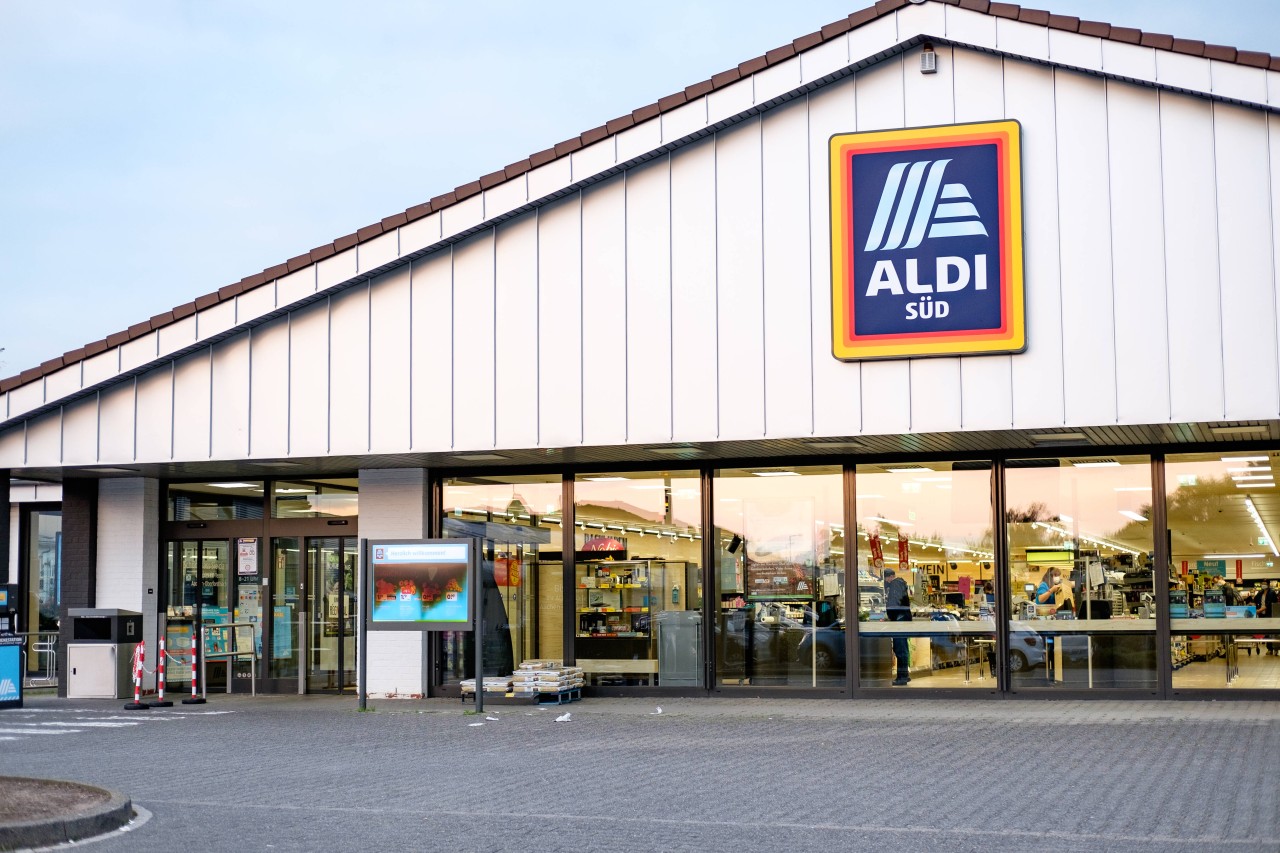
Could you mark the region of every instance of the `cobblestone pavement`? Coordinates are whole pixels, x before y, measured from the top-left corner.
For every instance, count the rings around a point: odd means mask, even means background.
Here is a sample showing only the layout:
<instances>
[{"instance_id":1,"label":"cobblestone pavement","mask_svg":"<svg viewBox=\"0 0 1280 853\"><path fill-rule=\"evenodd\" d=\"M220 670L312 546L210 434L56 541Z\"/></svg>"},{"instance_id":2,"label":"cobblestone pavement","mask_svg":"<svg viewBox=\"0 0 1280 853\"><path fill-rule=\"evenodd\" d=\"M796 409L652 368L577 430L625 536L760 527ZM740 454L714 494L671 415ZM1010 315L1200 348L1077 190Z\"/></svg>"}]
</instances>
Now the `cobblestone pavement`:
<instances>
[{"instance_id":1,"label":"cobblestone pavement","mask_svg":"<svg viewBox=\"0 0 1280 853\"><path fill-rule=\"evenodd\" d=\"M121 791L150 814L149 820L92 845L99 851L209 850L672 851L1280 851L1280 702L1200 702L719 699L591 699L559 707L489 704L482 716L454 700L380 701L361 714L350 697L210 697L209 705L124 713L120 701L72 701L30 696L24 709L0 712L0 773L80 781ZM60 735L22 733L60 729Z\"/></svg>"}]
</instances>

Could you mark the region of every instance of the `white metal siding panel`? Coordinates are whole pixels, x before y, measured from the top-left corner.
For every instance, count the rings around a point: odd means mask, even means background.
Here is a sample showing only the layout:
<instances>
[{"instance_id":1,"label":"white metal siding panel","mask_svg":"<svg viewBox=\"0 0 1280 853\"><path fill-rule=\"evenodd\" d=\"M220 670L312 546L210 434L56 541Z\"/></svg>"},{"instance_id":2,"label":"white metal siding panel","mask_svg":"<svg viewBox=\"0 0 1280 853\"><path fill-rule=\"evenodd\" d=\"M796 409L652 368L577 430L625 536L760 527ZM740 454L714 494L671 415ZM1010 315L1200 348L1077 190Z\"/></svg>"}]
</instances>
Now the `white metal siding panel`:
<instances>
[{"instance_id":1,"label":"white metal siding panel","mask_svg":"<svg viewBox=\"0 0 1280 853\"><path fill-rule=\"evenodd\" d=\"M1166 298L1160 130L1158 94L1153 90L1118 81L1107 83L1109 141L1111 226L1112 234L1118 420L1123 423L1159 423L1169 420L1169 347Z\"/></svg>"},{"instance_id":2,"label":"white metal siding panel","mask_svg":"<svg viewBox=\"0 0 1280 853\"><path fill-rule=\"evenodd\" d=\"M599 173L616 165L618 159L617 152L617 136L609 136L604 139L570 154L573 180L578 181Z\"/></svg>"},{"instance_id":3,"label":"white metal siding panel","mask_svg":"<svg viewBox=\"0 0 1280 853\"><path fill-rule=\"evenodd\" d=\"M135 440L136 388L134 379L127 379L102 391L100 406L99 461L110 464L132 462L135 458ZM36 452L36 435L34 431L29 435L28 444L29 464L35 464L40 457Z\"/></svg>"},{"instance_id":4,"label":"white metal siding panel","mask_svg":"<svg viewBox=\"0 0 1280 853\"><path fill-rule=\"evenodd\" d=\"M327 299L290 313L289 386L289 453L295 456L322 455L328 452L329 375L330 367L329 334L329 303Z\"/></svg>"},{"instance_id":5,"label":"white metal siding panel","mask_svg":"<svg viewBox=\"0 0 1280 853\"><path fill-rule=\"evenodd\" d=\"M706 96L709 123L714 123L737 115L751 108L755 104L753 79L749 77L712 92Z\"/></svg>"},{"instance_id":6,"label":"white metal siding panel","mask_svg":"<svg viewBox=\"0 0 1280 853\"><path fill-rule=\"evenodd\" d=\"M58 370L44 378L45 390L48 400L54 401L81 389L81 362ZM0 409L1 416L4 410Z\"/></svg>"},{"instance_id":7,"label":"white metal siding panel","mask_svg":"<svg viewBox=\"0 0 1280 853\"><path fill-rule=\"evenodd\" d=\"M1049 52L1048 39L1048 28L1041 26L1033 25L1006 18L1001 18L996 21L997 31L997 46L1000 51L1010 53L1017 56L1047 61Z\"/></svg>"},{"instance_id":8,"label":"white metal siding panel","mask_svg":"<svg viewBox=\"0 0 1280 853\"><path fill-rule=\"evenodd\" d=\"M371 281L371 396L370 435L371 451L377 453L404 453L410 448L411 393L411 278L409 266L402 266Z\"/></svg>"},{"instance_id":9,"label":"white metal siding panel","mask_svg":"<svg viewBox=\"0 0 1280 853\"><path fill-rule=\"evenodd\" d=\"M194 316L189 316L163 327L159 331L160 338L159 347L160 354L170 354L181 348L196 343L196 320Z\"/></svg>"},{"instance_id":10,"label":"white metal siding panel","mask_svg":"<svg viewBox=\"0 0 1280 853\"><path fill-rule=\"evenodd\" d=\"M454 391L453 415L455 447L467 449L493 448L495 433L495 365L494 232L490 229L454 247L453 375Z\"/></svg>"},{"instance_id":11,"label":"white metal siding panel","mask_svg":"<svg viewBox=\"0 0 1280 853\"><path fill-rule=\"evenodd\" d=\"M314 294L316 287L316 277L317 267L315 263L282 277L276 283L276 290L277 304L281 306L288 306L306 297Z\"/></svg>"},{"instance_id":12,"label":"white metal siding panel","mask_svg":"<svg viewBox=\"0 0 1280 853\"><path fill-rule=\"evenodd\" d=\"M1267 104L1267 73L1265 69L1243 66L1235 63L1210 60L1209 64L1214 95L1248 101L1259 104Z\"/></svg>"},{"instance_id":13,"label":"white metal siding panel","mask_svg":"<svg viewBox=\"0 0 1280 853\"><path fill-rule=\"evenodd\" d=\"M480 224L484 215L484 198L482 193L473 196L446 208L442 212L442 233L446 236L455 235Z\"/></svg>"},{"instance_id":14,"label":"white metal siding panel","mask_svg":"<svg viewBox=\"0 0 1280 853\"><path fill-rule=\"evenodd\" d=\"M718 424L718 410L715 389L717 366L716 330L706 321L716 316L716 154L714 137L681 149L672 155L671 243L672 261L672 411L673 435L685 441L715 438Z\"/></svg>"},{"instance_id":15,"label":"white metal siding panel","mask_svg":"<svg viewBox=\"0 0 1280 853\"><path fill-rule=\"evenodd\" d=\"M121 371L131 370L154 360L157 356L158 333L152 331L151 333L127 342L120 347L120 367Z\"/></svg>"},{"instance_id":16,"label":"white metal siding panel","mask_svg":"<svg viewBox=\"0 0 1280 853\"><path fill-rule=\"evenodd\" d=\"M242 333L215 345L213 351L211 428L212 432L212 457L219 459L241 459L248 455L249 435L249 406L250 348L249 333ZM104 396L104 412L106 400Z\"/></svg>"},{"instance_id":17,"label":"white metal siding panel","mask_svg":"<svg viewBox=\"0 0 1280 853\"><path fill-rule=\"evenodd\" d=\"M211 439L211 362L209 349L202 349L176 361L174 383L174 458L184 460L202 460L210 457Z\"/></svg>"},{"instance_id":18,"label":"white metal siding panel","mask_svg":"<svg viewBox=\"0 0 1280 853\"><path fill-rule=\"evenodd\" d=\"M26 435L25 424L19 424L15 427L0 433L0 466L8 468L24 466L26 460L25 447L25 441Z\"/></svg>"},{"instance_id":19,"label":"white metal siding panel","mask_svg":"<svg viewBox=\"0 0 1280 853\"><path fill-rule=\"evenodd\" d=\"M397 230L393 229L357 246L357 264L359 272L367 272L395 260L399 255L399 235Z\"/></svg>"},{"instance_id":20,"label":"white metal siding panel","mask_svg":"<svg viewBox=\"0 0 1280 853\"><path fill-rule=\"evenodd\" d=\"M1157 80L1162 85L1190 89L1197 92L1210 92L1211 84L1209 69L1209 60L1199 57L1159 50L1156 55Z\"/></svg>"},{"instance_id":21,"label":"white metal siding panel","mask_svg":"<svg viewBox=\"0 0 1280 853\"><path fill-rule=\"evenodd\" d=\"M690 103L686 104L661 115L663 142L675 141L704 128L707 124L707 104L705 99L700 98Z\"/></svg>"},{"instance_id":22,"label":"white metal siding panel","mask_svg":"<svg viewBox=\"0 0 1280 853\"><path fill-rule=\"evenodd\" d=\"M1095 71L1102 70L1102 39L1061 30L1052 30L1048 32L1050 57L1053 62L1072 67Z\"/></svg>"},{"instance_id":23,"label":"white metal siding panel","mask_svg":"<svg viewBox=\"0 0 1280 853\"><path fill-rule=\"evenodd\" d=\"M254 328L251 341L250 402L250 436L249 455L257 458L285 456L288 452L290 353L289 339L290 333L288 315Z\"/></svg>"},{"instance_id":24,"label":"white metal siding panel","mask_svg":"<svg viewBox=\"0 0 1280 853\"><path fill-rule=\"evenodd\" d=\"M486 214L490 218L507 213L519 207L527 202L527 183L526 178L523 174L484 191L484 207ZM411 226L405 226L401 231L403 247L405 230Z\"/></svg>"},{"instance_id":25,"label":"white metal siding panel","mask_svg":"<svg viewBox=\"0 0 1280 853\"><path fill-rule=\"evenodd\" d=\"M1273 107L1280 106L1280 73L1269 70L1266 73L1267 104Z\"/></svg>"},{"instance_id":26,"label":"white metal siding panel","mask_svg":"<svg viewBox=\"0 0 1280 853\"><path fill-rule=\"evenodd\" d=\"M497 231L495 257L495 356L497 366L495 388L496 406L495 445L500 447L523 448L537 446L538 408L538 225L536 213L528 213L499 227Z\"/></svg>"},{"instance_id":27,"label":"white metal siding panel","mask_svg":"<svg viewBox=\"0 0 1280 853\"><path fill-rule=\"evenodd\" d=\"M1013 357L1013 385L1014 427L1043 428L1064 423L1061 300L1056 138L1053 70L1035 64L1005 61L1005 93L1007 114L1022 122L1023 137L1024 266L1027 298L1027 352Z\"/></svg>"},{"instance_id":28,"label":"white metal siding panel","mask_svg":"<svg viewBox=\"0 0 1280 853\"><path fill-rule=\"evenodd\" d=\"M1004 355L965 357L960 358L961 420L964 429L1008 429L1012 423L1012 357ZM960 122L984 121L1006 117L1004 102L1004 62L1001 57L981 52L955 49L952 56L955 99L955 121ZM949 23L952 9L948 7ZM994 35L994 20L990 29Z\"/></svg>"},{"instance_id":29,"label":"white metal siding panel","mask_svg":"<svg viewBox=\"0 0 1280 853\"><path fill-rule=\"evenodd\" d=\"M351 287L334 295L331 302L330 339L331 388L329 413L330 429L330 451L335 454L368 452L370 407L369 364L370 333L369 324L369 294L368 285Z\"/></svg>"},{"instance_id":30,"label":"white metal siding panel","mask_svg":"<svg viewBox=\"0 0 1280 853\"><path fill-rule=\"evenodd\" d=\"M1213 105L1213 120L1219 231L1218 235L1221 285L1225 416L1230 419L1268 418L1280 411L1276 316L1270 198L1267 164L1269 154L1267 116L1258 111L1220 103Z\"/></svg>"},{"instance_id":31,"label":"white metal siding panel","mask_svg":"<svg viewBox=\"0 0 1280 853\"><path fill-rule=\"evenodd\" d=\"M45 400L45 384L42 378L13 389L9 395L9 416L13 417L31 410L43 404ZM118 357L117 350L110 350L103 354ZM118 371L113 370L112 374Z\"/></svg>"},{"instance_id":32,"label":"white metal siding panel","mask_svg":"<svg viewBox=\"0 0 1280 853\"><path fill-rule=\"evenodd\" d=\"M665 157L631 172L627 177L626 214L627 235L626 384L627 437L632 442L663 442L671 439L672 339L670 160Z\"/></svg>"},{"instance_id":33,"label":"white metal siding panel","mask_svg":"<svg viewBox=\"0 0 1280 853\"><path fill-rule=\"evenodd\" d=\"M960 358L919 358L910 362L910 401L911 429L918 431L946 431L959 429L962 425L962 399ZM936 48L937 73L926 75L918 73L921 48L913 48L904 58L904 117L906 126L920 126L949 124L954 122L954 60L952 47L939 44Z\"/></svg>"},{"instance_id":34,"label":"white metal siding panel","mask_svg":"<svg viewBox=\"0 0 1280 853\"><path fill-rule=\"evenodd\" d=\"M801 83L808 83L836 72L849 65L848 44L847 35L827 41L801 54L799 58L801 66Z\"/></svg>"},{"instance_id":35,"label":"white metal siding panel","mask_svg":"<svg viewBox=\"0 0 1280 853\"><path fill-rule=\"evenodd\" d=\"M812 302L815 296L809 274L810 224L804 213L810 204L809 168L808 101L803 97L764 114L762 144L764 376L764 436L809 436L813 430L813 355Z\"/></svg>"},{"instance_id":36,"label":"white metal siding panel","mask_svg":"<svg viewBox=\"0 0 1280 853\"><path fill-rule=\"evenodd\" d=\"M996 23L998 19L992 16L950 6L945 7L946 37L954 41L977 46L996 47ZM957 89L957 93L972 94L964 90Z\"/></svg>"},{"instance_id":37,"label":"white metal siding panel","mask_svg":"<svg viewBox=\"0 0 1280 853\"><path fill-rule=\"evenodd\" d=\"M438 212L404 225L400 230L400 242L402 255L406 255L431 245L438 241L441 236L441 223L442 215Z\"/></svg>"},{"instance_id":38,"label":"white metal siding panel","mask_svg":"<svg viewBox=\"0 0 1280 853\"><path fill-rule=\"evenodd\" d=\"M57 466L61 460L61 410L57 409L27 421L26 449L26 464L36 466ZM127 384L132 390L132 381Z\"/></svg>"},{"instance_id":39,"label":"white metal siding panel","mask_svg":"<svg viewBox=\"0 0 1280 853\"><path fill-rule=\"evenodd\" d=\"M450 248L414 262L412 273L412 408L412 449L420 451L448 450L452 445L453 350L452 335L453 300L452 285L452 253Z\"/></svg>"},{"instance_id":40,"label":"white metal siding panel","mask_svg":"<svg viewBox=\"0 0 1280 853\"><path fill-rule=\"evenodd\" d=\"M1163 186L1170 351L1171 416L1175 421L1219 419L1224 413L1221 307L1218 266L1214 152L1211 103L1175 93L1160 93Z\"/></svg>"},{"instance_id":41,"label":"white metal siding panel","mask_svg":"<svg viewBox=\"0 0 1280 853\"><path fill-rule=\"evenodd\" d=\"M94 394L64 407L63 417L62 462L66 465L88 465L98 462L97 448L99 421L98 396Z\"/></svg>"},{"instance_id":42,"label":"white metal siding panel","mask_svg":"<svg viewBox=\"0 0 1280 853\"><path fill-rule=\"evenodd\" d=\"M527 173L530 200L537 200L569 184L571 180L570 158L565 157L558 159L532 170Z\"/></svg>"},{"instance_id":43,"label":"white metal siding panel","mask_svg":"<svg viewBox=\"0 0 1280 853\"><path fill-rule=\"evenodd\" d=\"M1156 74L1156 49L1109 40L1104 40L1102 45L1103 59L1103 69L1106 73L1138 80L1154 81Z\"/></svg>"},{"instance_id":44,"label":"white metal siding panel","mask_svg":"<svg viewBox=\"0 0 1280 853\"><path fill-rule=\"evenodd\" d=\"M626 130L616 135L616 162L624 162L630 159L647 153L659 147L662 143L662 123L660 118L654 118Z\"/></svg>"},{"instance_id":45,"label":"white metal siding panel","mask_svg":"<svg viewBox=\"0 0 1280 853\"><path fill-rule=\"evenodd\" d=\"M886 15L861 26L849 32L849 55L854 61L873 56L892 47L898 43L897 20L894 15Z\"/></svg>"},{"instance_id":46,"label":"white metal siding panel","mask_svg":"<svg viewBox=\"0 0 1280 853\"><path fill-rule=\"evenodd\" d=\"M810 197L808 214L810 233L810 277L813 296L811 320L813 332L811 361L814 373L813 411L815 433L819 435L847 435L861 432L861 364L838 362L832 355L832 303L830 205L830 172L829 139L833 134L856 130L856 83L852 77L814 91L808 98Z\"/></svg>"},{"instance_id":47,"label":"white metal siding panel","mask_svg":"<svg viewBox=\"0 0 1280 853\"><path fill-rule=\"evenodd\" d=\"M276 307L276 282L272 281L241 294L235 298L237 323L243 323L268 313Z\"/></svg>"},{"instance_id":48,"label":"white metal siding panel","mask_svg":"<svg viewBox=\"0 0 1280 853\"><path fill-rule=\"evenodd\" d=\"M354 277L356 273L356 250L352 248L324 259L317 264L317 290L322 290Z\"/></svg>"},{"instance_id":49,"label":"white metal siding panel","mask_svg":"<svg viewBox=\"0 0 1280 853\"><path fill-rule=\"evenodd\" d=\"M762 249L761 125L758 116L716 137L717 267L717 312L719 436L724 439L757 438L764 434L764 327Z\"/></svg>"},{"instance_id":50,"label":"white metal siding panel","mask_svg":"<svg viewBox=\"0 0 1280 853\"><path fill-rule=\"evenodd\" d=\"M234 300L215 305L196 314L198 339L204 340L227 331L235 325L235 307Z\"/></svg>"},{"instance_id":51,"label":"white metal siding panel","mask_svg":"<svg viewBox=\"0 0 1280 853\"><path fill-rule=\"evenodd\" d=\"M864 361L861 372L862 416L863 432L870 434L890 434L908 432L911 427L910 365L908 361ZM866 131L903 127L905 120L905 101L902 57L895 57L858 73L857 79L857 130Z\"/></svg>"},{"instance_id":52,"label":"white metal siding panel","mask_svg":"<svg viewBox=\"0 0 1280 853\"><path fill-rule=\"evenodd\" d=\"M581 267L582 201L579 193L542 209L539 219L539 283L538 332L539 444L543 446L577 445L582 442L582 304Z\"/></svg>"},{"instance_id":53,"label":"white metal siding panel","mask_svg":"<svg viewBox=\"0 0 1280 853\"><path fill-rule=\"evenodd\" d=\"M118 374L119 370L119 353L117 348L113 348L86 359L83 363L83 387L87 387L98 383ZM34 392L38 394L42 393L42 388L38 382L30 386L24 386L14 390L10 396L10 416L17 414L21 409L20 396Z\"/></svg>"},{"instance_id":54,"label":"white metal siding panel","mask_svg":"<svg viewBox=\"0 0 1280 853\"><path fill-rule=\"evenodd\" d=\"M138 377L137 395L136 460L142 462L156 462L169 461L172 457L173 396L173 369L169 362Z\"/></svg>"},{"instance_id":55,"label":"white metal siding panel","mask_svg":"<svg viewBox=\"0 0 1280 853\"><path fill-rule=\"evenodd\" d=\"M626 209L626 177L620 176L584 191L582 201L582 321L583 443L590 445L620 444L626 441L627 352Z\"/></svg>"},{"instance_id":56,"label":"white metal siding panel","mask_svg":"<svg viewBox=\"0 0 1280 853\"><path fill-rule=\"evenodd\" d=\"M1108 170L1106 84L1099 78L1060 69L1054 73L1058 162L1058 190L1061 272L1061 322L1063 337L1065 421L1074 424L1114 424L1117 415L1114 311L1108 199Z\"/></svg>"},{"instance_id":57,"label":"white metal siding panel","mask_svg":"<svg viewBox=\"0 0 1280 853\"><path fill-rule=\"evenodd\" d=\"M757 72L754 76L755 98L756 103L763 103L792 91L801 85L800 70L800 59L796 56Z\"/></svg>"}]
</instances>

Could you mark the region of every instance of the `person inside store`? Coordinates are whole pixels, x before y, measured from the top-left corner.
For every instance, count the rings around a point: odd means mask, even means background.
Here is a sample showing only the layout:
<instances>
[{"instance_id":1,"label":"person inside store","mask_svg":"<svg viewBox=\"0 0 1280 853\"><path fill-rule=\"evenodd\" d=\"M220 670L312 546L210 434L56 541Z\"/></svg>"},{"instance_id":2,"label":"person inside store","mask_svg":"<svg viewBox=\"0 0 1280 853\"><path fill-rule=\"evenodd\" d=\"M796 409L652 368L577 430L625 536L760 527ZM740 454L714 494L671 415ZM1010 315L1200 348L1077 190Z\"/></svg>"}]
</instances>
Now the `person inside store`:
<instances>
[{"instance_id":1,"label":"person inside store","mask_svg":"<svg viewBox=\"0 0 1280 853\"><path fill-rule=\"evenodd\" d=\"M982 586L984 597L984 601L989 604L994 604L995 600L993 583L990 581L985 581Z\"/></svg>"},{"instance_id":2,"label":"person inside store","mask_svg":"<svg viewBox=\"0 0 1280 853\"><path fill-rule=\"evenodd\" d=\"M887 567L883 572L886 604L886 616L888 621L911 621L910 592L906 581L896 576L896 571ZM893 685L898 686L906 685L910 681L908 657L909 641L907 637L893 636L892 647L897 669Z\"/></svg>"},{"instance_id":3,"label":"person inside store","mask_svg":"<svg viewBox=\"0 0 1280 853\"><path fill-rule=\"evenodd\" d=\"M1036 603L1043 605L1061 606L1068 603L1072 597L1069 582L1064 580L1058 568L1050 568L1044 574L1037 588L1036 597Z\"/></svg>"},{"instance_id":4,"label":"person inside store","mask_svg":"<svg viewBox=\"0 0 1280 853\"><path fill-rule=\"evenodd\" d=\"M1280 592L1277 588L1277 581L1272 581L1259 589L1255 596L1255 602L1258 618L1274 618L1280 611L1280 607L1277 606L1280 601ZM1280 654L1280 649L1276 648L1275 641L1277 637L1271 636L1272 643L1267 644L1266 655Z\"/></svg>"}]
</instances>

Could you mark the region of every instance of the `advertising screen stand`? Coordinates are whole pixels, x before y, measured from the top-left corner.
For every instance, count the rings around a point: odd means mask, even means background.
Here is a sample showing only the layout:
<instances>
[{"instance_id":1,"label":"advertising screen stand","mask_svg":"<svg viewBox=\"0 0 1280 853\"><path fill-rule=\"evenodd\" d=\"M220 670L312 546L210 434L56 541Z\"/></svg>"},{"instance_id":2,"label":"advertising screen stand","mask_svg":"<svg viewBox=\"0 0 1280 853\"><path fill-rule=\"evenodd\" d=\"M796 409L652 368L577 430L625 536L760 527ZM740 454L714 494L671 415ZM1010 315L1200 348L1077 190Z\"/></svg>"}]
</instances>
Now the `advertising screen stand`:
<instances>
[{"instance_id":1,"label":"advertising screen stand","mask_svg":"<svg viewBox=\"0 0 1280 853\"><path fill-rule=\"evenodd\" d=\"M359 634L358 693L361 710L367 707L367 631L472 631L477 624L480 587L475 542L465 539L417 539L413 540L365 540L362 555L361 588L365 597ZM477 696L483 685L482 679L477 679Z\"/></svg>"}]
</instances>

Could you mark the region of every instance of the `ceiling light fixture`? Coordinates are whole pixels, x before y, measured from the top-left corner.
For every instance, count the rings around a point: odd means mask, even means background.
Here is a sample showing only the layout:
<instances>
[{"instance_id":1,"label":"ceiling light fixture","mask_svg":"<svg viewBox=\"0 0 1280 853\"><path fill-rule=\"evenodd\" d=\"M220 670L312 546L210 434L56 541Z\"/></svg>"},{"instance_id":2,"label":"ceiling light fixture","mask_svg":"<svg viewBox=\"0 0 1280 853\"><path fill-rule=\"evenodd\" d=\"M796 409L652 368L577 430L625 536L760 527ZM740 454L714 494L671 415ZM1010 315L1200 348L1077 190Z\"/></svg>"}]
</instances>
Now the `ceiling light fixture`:
<instances>
[{"instance_id":1,"label":"ceiling light fixture","mask_svg":"<svg viewBox=\"0 0 1280 853\"><path fill-rule=\"evenodd\" d=\"M1138 522L1148 522L1147 518L1136 512L1128 510L1120 510L1118 513L1128 518Z\"/></svg>"},{"instance_id":2,"label":"ceiling light fixture","mask_svg":"<svg viewBox=\"0 0 1280 853\"><path fill-rule=\"evenodd\" d=\"M1263 535L1266 539L1266 543L1272 552L1273 556L1280 556L1280 552L1259 513L1251 497L1245 497L1245 503L1248 510L1255 523Z\"/></svg>"},{"instance_id":3,"label":"ceiling light fixture","mask_svg":"<svg viewBox=\"0 0 1280 853\"><path fill-rule=\"evenodd\" d=\"M1265 456L1247 456L1245 457L1221 457L1221 461L1225 463L1239 463L1262 462L1268 461L1269 457Z\"/></svg>"}]
</instances>

